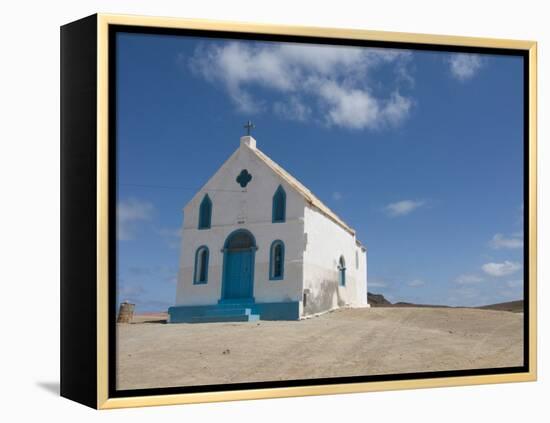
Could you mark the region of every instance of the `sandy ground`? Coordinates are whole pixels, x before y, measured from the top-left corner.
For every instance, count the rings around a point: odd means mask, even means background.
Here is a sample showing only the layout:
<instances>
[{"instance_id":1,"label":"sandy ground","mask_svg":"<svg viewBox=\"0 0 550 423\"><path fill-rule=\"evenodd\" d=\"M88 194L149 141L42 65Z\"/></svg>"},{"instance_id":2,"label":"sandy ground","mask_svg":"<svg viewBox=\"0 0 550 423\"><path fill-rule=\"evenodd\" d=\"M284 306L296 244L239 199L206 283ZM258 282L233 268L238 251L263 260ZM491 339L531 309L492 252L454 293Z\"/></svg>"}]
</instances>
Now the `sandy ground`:
<instances>
[{"instance_id":1,"label":"sandy ground","mask_svg":"<svg viewBox=\"0 0 550 423\"><path fill-rule=\"evenodd\" d=\"M523 358L523 313L470 309L420 308L372 308L340 310L307 320L287 322L180 324L143 323L156 320L148 316L137 318L135 324L118 324L119 358L117 368L118 389L128 389L313 378L501 367L521 366Z\"/></svg>"}]
</instances>

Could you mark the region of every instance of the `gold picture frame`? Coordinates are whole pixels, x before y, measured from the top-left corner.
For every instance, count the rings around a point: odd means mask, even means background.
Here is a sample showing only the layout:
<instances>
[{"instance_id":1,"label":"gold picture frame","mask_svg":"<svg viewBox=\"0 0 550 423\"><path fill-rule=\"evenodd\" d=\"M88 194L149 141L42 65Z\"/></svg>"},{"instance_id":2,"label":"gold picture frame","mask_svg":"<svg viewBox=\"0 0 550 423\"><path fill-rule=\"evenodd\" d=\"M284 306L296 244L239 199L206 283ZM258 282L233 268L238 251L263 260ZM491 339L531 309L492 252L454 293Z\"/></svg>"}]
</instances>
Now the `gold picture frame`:
<instances>
[{"instance_id":1,"label":"gold picture frame","mask_svg":"<svg viewBox=\"0 0 550 423\"><path fill-rule=\"evenodd\" d=\"M98 14L86 19L88 30L82 35L79 29L84 20L66 25L62 30L62 53L70 63L73 52L84 38L96 46L95 55L95 133L89 136L95 139L95 173L89 177L95 181L95 208L92 219L95 227L95 263L87 263L94 268L94 298L90 305L97 308L86 319L95 324L95 342L87 338L88 343L94 342L96 351L86 359L95 376L95 385L84 377L80 384L75 382L77 369L84 364L71 361L70 356L75 353L74 344L82 341L82 327L72 328L68 320L74 318L75 310L66 304L76 300L76 293L67 288L62 276L62 293L65 288L66 295L62 302L62 312L67 320L62 320L62 341L66 346L62 351L62 395L99 409L271 398L454 386L533 381L537 379L537 287L536 283L537 255L537 42L527 41L362 30L257 24L193 19ZM109 181L111 168L109 162L110 145L109 76L109 28L113 26L214 31L230 33L260 34L352 40L414 44L418 45L517 50L525 53L528 61L528 141L528 244L528 299L528 370L516 373L445 377L304 386L297 386L205 392L157 394L126 397L109 396L109 375L112 370L109 363L110 304L109 299L109 203ZM62 126L73 118L68 103L65 115L62 108ZM70 169L62 178L62 194L69 202L71 198L70 188L63 190L63 177L70 177ZM76 265L67 251L64 263L68 267ZM65 240L61 249L72 249L75 244ZM62 78L73 78L70 70L62 71ZM74 152L63 153L63 139L62 152L69 163ZM64 223L67 232L73 228L70 223ZM73 86L68 84L64 89L66 95ZM63 33L66 38L74 41L63 44ZM66 139L75 135L65 131ZM69 268L65 273L67 279L70 272Z\"/></svg>"}]
</instances>

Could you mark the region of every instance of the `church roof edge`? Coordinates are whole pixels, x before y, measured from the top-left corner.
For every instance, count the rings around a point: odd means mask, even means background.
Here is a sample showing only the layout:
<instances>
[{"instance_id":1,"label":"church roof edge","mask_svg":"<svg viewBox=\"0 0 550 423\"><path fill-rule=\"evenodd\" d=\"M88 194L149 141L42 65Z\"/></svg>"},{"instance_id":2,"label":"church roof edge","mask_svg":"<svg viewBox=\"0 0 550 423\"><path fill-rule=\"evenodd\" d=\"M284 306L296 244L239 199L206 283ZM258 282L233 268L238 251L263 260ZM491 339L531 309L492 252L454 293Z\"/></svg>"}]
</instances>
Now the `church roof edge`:
<instances>
[{"instance_id":1,"label":"church roof edge","mask_svg":"<svg viewBox=\"0 0 550 423\"><path fill-rule=\"evenodd\" d=\"M355 230L348 225L335 213L307 188L294 177L260 150L254 147L255 148L250 148L264 163L276 173L299 193L311 206L315 208L321 213L337 224L349 233L354 236L356 235ZM362 245L356 238L356 242Z\"/></svg>"}]
</instances>

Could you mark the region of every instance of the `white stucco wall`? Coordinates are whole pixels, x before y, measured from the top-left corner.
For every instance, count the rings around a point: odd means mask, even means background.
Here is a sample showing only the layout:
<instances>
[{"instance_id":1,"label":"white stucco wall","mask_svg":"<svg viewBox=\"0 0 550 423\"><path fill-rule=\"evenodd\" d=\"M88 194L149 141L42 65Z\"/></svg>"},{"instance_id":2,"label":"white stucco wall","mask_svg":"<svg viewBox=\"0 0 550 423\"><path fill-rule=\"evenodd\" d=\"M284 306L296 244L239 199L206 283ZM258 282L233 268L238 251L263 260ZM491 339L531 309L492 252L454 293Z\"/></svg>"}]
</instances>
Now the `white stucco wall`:
<instances>
[{"instance_id":1,"label":"white stucco wall","mask_svg":"<svg viewBox=\"0 0 550 423\"><path fill-rule=\"evenodd\" d=\"M249 230L255 237L257 246L254 274L254 295L256 302L299 301L302 296L302 267L304 236L304 198L289 186L252 152L251 147L242 143L238 149L184 208L184 218L182 244L176 299L176 305L199 305L216 304L221 297L223 260L222 248L228 235L235 230L241 228ZM272 242L277 239L283 240L285 247L284 280L269 281L269 250ZM203 244L209 248L208 284L193 285L193 276L195 252ZM280 184L286 191L286 221L282 223L272 223L272 197ZM207 192L213 203L211 229L197 230L200 203ZM247 169L253 178L245 188L241 188L235 179L243 169Z\"/></svg>"},{"instance_id":2,"label":"white stucco wall","mask_svg":"<svg viewBox=\"0 0 550 423\"><path fill-rule=\"evenodd\" d=\"M304 254L304 287L307 297L304 315L342 306L367 307L367 267L366 250L356 244L355 236L351 234L318 211L308 205L305 209L304 225L305 235L307 242ZM346 286L339 286L338 261L341 255L345 257L346 269Z\"/></svg>"}]
</instances>

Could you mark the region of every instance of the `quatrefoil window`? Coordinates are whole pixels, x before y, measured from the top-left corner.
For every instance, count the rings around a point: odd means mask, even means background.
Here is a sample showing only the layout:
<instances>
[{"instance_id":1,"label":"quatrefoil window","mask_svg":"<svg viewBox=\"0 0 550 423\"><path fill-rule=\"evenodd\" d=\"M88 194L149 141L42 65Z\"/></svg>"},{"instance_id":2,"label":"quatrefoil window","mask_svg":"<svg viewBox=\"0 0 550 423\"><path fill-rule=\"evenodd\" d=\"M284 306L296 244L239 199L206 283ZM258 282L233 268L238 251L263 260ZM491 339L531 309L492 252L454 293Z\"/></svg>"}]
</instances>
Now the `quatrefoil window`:
<instances>
[{"instance_id":1,"label":"quatrefoil window","mask_svg":"<svg viewBox=\"0 0 550 423\"><path fill-rule=\"evenodd\" d=\"M252 178L252 175L245 169L243 169L240 173L236 179L236 180L242 188L245 188Z\"/></svg>"}]
</instances>

